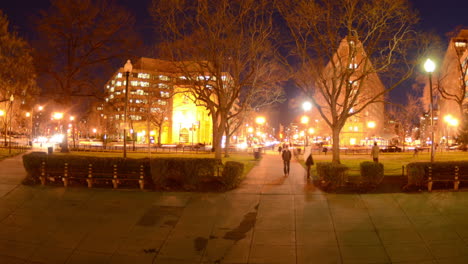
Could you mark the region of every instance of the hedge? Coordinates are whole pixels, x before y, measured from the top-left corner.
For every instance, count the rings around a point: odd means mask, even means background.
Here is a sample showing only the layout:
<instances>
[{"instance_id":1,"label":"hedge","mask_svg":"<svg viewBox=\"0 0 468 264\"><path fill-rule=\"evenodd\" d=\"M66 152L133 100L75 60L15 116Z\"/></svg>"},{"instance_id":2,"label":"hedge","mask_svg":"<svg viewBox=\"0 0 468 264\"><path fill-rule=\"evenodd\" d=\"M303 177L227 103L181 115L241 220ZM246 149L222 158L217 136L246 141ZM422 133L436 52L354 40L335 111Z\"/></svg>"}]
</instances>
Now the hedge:
<instances>
[{"instance_id":1,"label":"hedge","mask_svg":"<svg viewBox=\"0 0 468 264\"><path fill-rule=\"evenodd\" d=\"M365 161L365 162L360 163L360 173L364 184L374 186L378 186L376 185L380 184L383 179L384 175L384 167L382 163L378 163L369 161Z\"/></svg>"},{"instance_id":2,"label":"hedge","mask_svg":"<svg viewBox=\"0 0 468 264\"><path fill-rule=\"evenodd\" d=\"M213 190L213 186L218 185L216 190L227 190L237 187L242 179L244 164L239 162L229 161L223 165L220 160L212 158L151 158L135 159L116 157L102 157L86 156L64 155L48 155L43 152L33 152L23 156L23 163L28 175L24 183L38 184L41 173L41 162L46 160L47 168L62 171L66 162L70 171L74 169L86 170L91 163L94 171L108 171L112 173L114 164L118 165L119 171L123 173L139 170L140 166L144 165L144 172L145 186L154 186L155 189L169 189L189 191L206 189L206 184L211 185L209 190Z\"/></svg>"},{"instance_id":3,"label":"hedge","mask_svg":"<svg viewBox=\"0 0 468 264\"><path fill-rule=\"evenodd\" d=\"M350 169L345 165L341 164L337 164L329 162L318 162L316 166L317 172L322 184L326 184L328 187L335 188L344 185L346 180L347 172Z\"/></svg>"}]
</instances>

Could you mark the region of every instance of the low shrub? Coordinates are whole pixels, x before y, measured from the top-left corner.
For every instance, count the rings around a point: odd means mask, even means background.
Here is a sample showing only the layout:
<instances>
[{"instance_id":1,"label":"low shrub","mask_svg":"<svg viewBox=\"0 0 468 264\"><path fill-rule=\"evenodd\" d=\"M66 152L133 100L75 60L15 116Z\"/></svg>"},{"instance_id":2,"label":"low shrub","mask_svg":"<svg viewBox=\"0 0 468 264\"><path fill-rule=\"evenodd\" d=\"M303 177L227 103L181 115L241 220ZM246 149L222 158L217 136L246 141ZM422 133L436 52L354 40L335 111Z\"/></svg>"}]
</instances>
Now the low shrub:
<instances>
[{"instance_id":1,"label":"low shrub","mask_svg":"<svg viewBox=\"0 0 468 264\"><path fill-rule=\"evenodd\" d=\"M197 190L202 178L207 177L214 176L216 167L219 163L218 159L210 158L159 158L155 159L151 159L150 164L151 177L156 189L163 188L190 190Z\"/></svg>"},{"instance_id":2,"label":"low shrub","mask_svg":"<svg viewBox=\"0 0 468 264\"><path fill-rule=\"evenodd\" d=\"M222 181L226 189L228 190L236 188L240 183L241 182L244 168L244 164L239 162L233 161L227 161L224 165L222 176Z\"/></svg>"},{"instance_id":3,"label":"low shrub","mask_svg":"<svg viewBox=\"0 0 468 264\"><path fill-rule=\"evenodd\" d=\"M350 169L345 165L341 164L337 164L329 162L318 162L316 166L317 173L321 181L321 184L328 188L335 188L341 186L343 186L346 180L347 172Z\"/></svg>"},{"instance_id":4,"label":"low shrub","mask_svg":"<svg viewBox=\"0 0 468 264\"><path fill-rule=\"evenodd\" d=\"M383 180L384 174L384 167L382 163L378 163L369 161L365 161L365 162L360 163L360 173L364 184L366 185L377 186Z\"/></svg>"}]
</instances>

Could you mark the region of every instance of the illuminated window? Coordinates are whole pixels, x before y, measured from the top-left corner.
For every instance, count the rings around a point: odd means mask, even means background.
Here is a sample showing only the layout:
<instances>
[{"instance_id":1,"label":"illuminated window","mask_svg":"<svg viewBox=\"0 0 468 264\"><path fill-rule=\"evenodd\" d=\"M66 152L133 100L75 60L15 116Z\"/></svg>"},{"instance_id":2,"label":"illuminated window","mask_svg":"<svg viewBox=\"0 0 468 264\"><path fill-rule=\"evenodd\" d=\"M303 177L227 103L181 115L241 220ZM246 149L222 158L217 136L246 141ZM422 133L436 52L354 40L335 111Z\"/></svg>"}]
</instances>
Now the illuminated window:
<instances>
[{"instance_id":1,"label":"illuminated window","mask_svg":"<svg viewBox=\"0 0 468 264\"><path fill-rule=\"evenodd\" d=\"M114 95L110 95L109 98L112 99L114 98Z\"/></svg>"},{"instance_id":2,"label":"illuminated window","mask_svg":"<svg viewBox=\"0 0 468 264\"><path fill-rule=\"evenodd\" d=\"M160 105L167 105L167 101L158 99L157 103Z\"/></svg>"},{"instance_id":3,"label":"illuminated window","mask_svg":"<svg viewBox=\"0 0 468 264\"><path fill-rule=\"evenodd\" d=\"M179 79L183 80L187 80L187 77L185 76L180 76Z\"/></svg>"},{"instance_id":4,"label":"illuminated window","mask_svg":"<svg viewBox=\"0 0 468 264\"><path fill-rule=\"evenodd\" d=\"M133 86L138 86L138 81L132 81L129 83Z\"/></svg>"},{"instance_id":5,"label":"illuminated window","mask_svg":"<svg viewBox=\"0 0 468 264\"><path fill-rule=\"evenodd\" d=\"M110 87L110 85L107 85L106 88L109 89Z\"/></svg>"},{"instance_id":6,"label":"illuminated window","mask_svg":"<svg viewBox=\"0 0 468 264\"><path fill-rule=\"evenodd\" d=\"M110 90L110 92L114 92L114 88L113 86Z\"/></svg>"},{"instance_id":7,"label":"illuminated window","mask_svg":"<svg viewBox=\"0 0 468 264\"><path fill-rule=\"evenodd\" d=\"M120 119L120 115L115 115L115 119L118 120Z\"/></svg>"},{"instance_id":8,"label":"illuminated window","mask_svg":"<svg viewBox=\"0 0 468 264\"><path fill-rule=\"evenodd\" d=\"M358 131L358 127L356 125L354 128L355 133L356 132Z\"/></svg>"},{"instance_id":9,"label":"illuminated window","mask_svg":"<svg viewBox=\"0 0 468 264\"><path fill-rule=\"evenodd\" d=\"M144 79L149 79L150 78L150 74L146 73L138 73L138 76L136 77Z\"/></svg>"},{"instance_id":10,"label":"illuminated window","mask_svg":"<svg viewBox=\"0 0 468 264\"><path fill-rule=\"evenodd\" d=\"M163 83L159 83L158 86L159 88L163 89L167 89L170 87L168 85Z\"/></svg>"},{"instance_id":11,"label":"illuminated window","mask_svg":"<svg viewBox=\"0 0 468 264\"><path fill-rule=\"evenodd\" d=\"M467 43L462 41L459 41L455 42L455 47L460 48L465 48L467 45Z\"/></svg>"},{"instance_id":12,"label":"illuminated window","mask_svg":"<svg viewBox=\"0 0 468 264\"><path fill-rule=\"evenodd\" d=\"M165 92L161 91L160 94L161 97L166 98L170 97L170 93L169 92Z\"/></svg>"},{"instance_id":13,"label":"illuminated window","mask_svg":"<svg viewBox=\"0 0 468 264\"><path fill-rule=\"evenodd\" d=\"M117 73L117 77L116 75L117 78L122 78L122 73Z\"/></svg>"},{"instance_id":14,"label":"illuminated window","mask_svg":"<svg viewBox=\"0 0 468 264\"><path fill-rule=\"evenodd\" d=\"M116 82L116 86L122 86L122 82L118 81Z\"/></svg>"},{"instance_id":15,"label":"illuminated window","mask_svg":"<svg viewBox=\"0 0 468 264\"><path fill-rule=\"evenodd\" d=\"M159 75L159 79L164 81L168 81L171 79L167 76L163 75Z\"/></svg>"},{"instance_id":16,"label":"illuminated window","mask_svg":"<svg viewBox=\"0 0 468 264\"><path fill-rule=\"evenodd\" d=\"M143 87L149 87L149 82L142 82L144 81L140 82L140 86Z\"/></svg>"},{"instance_id":17,"label":"illuminated window","mask_svg":"<svg viewBox=\"0 0 468 264\"><path fill-rule=\"evenodd\" d=\"M136 92L136 94L140 95L144 95L144 91L140 89L139 88Z\"/></svg>"}]
</instances>

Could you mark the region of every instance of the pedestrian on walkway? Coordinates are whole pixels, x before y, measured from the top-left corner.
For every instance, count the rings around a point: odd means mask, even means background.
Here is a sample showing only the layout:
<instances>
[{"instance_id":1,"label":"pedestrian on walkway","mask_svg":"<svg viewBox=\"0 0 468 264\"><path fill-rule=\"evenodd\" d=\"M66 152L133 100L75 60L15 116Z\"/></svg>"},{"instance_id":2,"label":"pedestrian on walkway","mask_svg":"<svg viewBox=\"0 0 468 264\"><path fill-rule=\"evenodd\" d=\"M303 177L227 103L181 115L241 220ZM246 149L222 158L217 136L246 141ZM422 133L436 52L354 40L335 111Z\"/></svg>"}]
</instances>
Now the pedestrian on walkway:
<instances>
[{"instance_id":1,"label":"pedestrian on walkway","mask_svg":"<svg viewBox=\"0 0 468 264\"><path fill-rule=\"evenodd\" d=\"M283 167L284 175L287 176L289 175L290 167L290 163L292 156L292 154L288 147L288 145L285 145L282 152L282 157L284 168Z\"/></svg>"},{"instance_id":2,"label":"pedestrian on walkway","mask_svg":"<svg viewBox=\"0 0 468 264\"><path fill-rule=\"evenodd\" d=\"M281 145L281 143L278 148L278 151L280 155L282 153L282 149L283 149Z\"/></svg>"},{"instance_id":3,"label":"pedestrian on walkway","mask_svg":"<svg viewBox=\"0 0 468 264\"><path fill-rule=\"evenodd\" d=\"M305 163L307 172L307 178L310 178L310 170L312 165L314 165L314 163L312 155L312 145L310 148L306 148L305 151L304 155L305 159Z\"/></svg>"},{"instance_id":4,"label":"pedestrian on walkway","mask_svg":"<svg viewBox=\"0 0 468 264\"><path fill-rule=\"evenodd\" d=\"M374 146L372 147L371 154L372 157L374 162L378 163L378 158L380 150L377 144L377 142L374 142Z\"/></svg>"}]
</instances>

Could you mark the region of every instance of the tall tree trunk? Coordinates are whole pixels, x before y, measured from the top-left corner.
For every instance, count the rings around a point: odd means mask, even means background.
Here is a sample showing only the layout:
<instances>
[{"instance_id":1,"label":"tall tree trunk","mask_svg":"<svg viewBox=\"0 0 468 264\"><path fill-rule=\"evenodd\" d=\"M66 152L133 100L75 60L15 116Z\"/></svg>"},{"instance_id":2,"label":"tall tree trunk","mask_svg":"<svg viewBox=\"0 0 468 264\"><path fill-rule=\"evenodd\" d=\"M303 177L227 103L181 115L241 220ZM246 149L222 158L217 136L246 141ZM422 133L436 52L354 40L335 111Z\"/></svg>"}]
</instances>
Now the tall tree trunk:
<instances>
[{"instance_id":1,"label":"tall tree trunk","mask_svg":"<svg viewBox=\"0 0 468 264\"><path fill-rule=\"evenodd\" d=\"M333 127L332 130L332 136L333 140L332 149L332 162L338 164L340 164L340 130L342 130L338 127Z\"/></svg>"},{"instance_id":2,"label":"tall tree trunk","mask_svg":"<svg viewBox=\"0 0 468 264\"><path fill-rule=\"evenodd\" d=\"M226 128L225 132L226 136L225 145L224 157L229 157L229 153L230 139L230 132L229 128Z\"/></svg>"}]
</instances>

